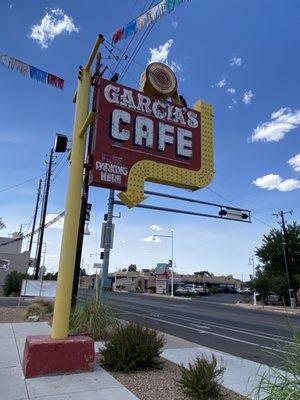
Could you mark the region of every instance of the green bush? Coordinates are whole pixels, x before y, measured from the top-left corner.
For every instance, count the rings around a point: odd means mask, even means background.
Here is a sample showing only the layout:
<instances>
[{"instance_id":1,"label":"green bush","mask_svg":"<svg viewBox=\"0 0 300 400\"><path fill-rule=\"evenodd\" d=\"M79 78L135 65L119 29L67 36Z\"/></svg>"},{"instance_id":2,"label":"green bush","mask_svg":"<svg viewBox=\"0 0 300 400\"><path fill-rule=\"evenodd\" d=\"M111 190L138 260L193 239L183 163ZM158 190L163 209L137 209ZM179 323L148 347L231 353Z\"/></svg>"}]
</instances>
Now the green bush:
<instances>
[{"instance_id":1,"label":"green bush","mask_svg":"<svg viewBox=\"0 0 300 400\"><path fill-rule=\"evenodd\" d=\"M155 331L142 326L138 324L131 323L125 327L121 326L117 329L107 344L105 349L102 351L103 361L108 368L114 371L119 371L126 372L142 370L154 368L160 368L161 364L158 359L164 344L164 340L162 336Z\"/></svg>"},{"instance_id":2,"label":"green bush","mask_svg":"<svg viewBox=\"0 0 300 400\"><path fill-rule=\"evenodd\" d=\"M16 271L12 271L6 275L3 290L5 296L9 296L10 294L14 293L19 296L21 290L22 280L24 279L28 279L31 277L27 274Z\"/></svg>"},{"instance_id":3,"label":"green bush","mask_svg":"<svg viewBox=\"0 0 300 400\"><path fill-rule=\"evenodd\" d=\"M214 355L211 361L209 361L205 358L197 357L193 364L189 364L188 368L182 367L181 375L181 379L179 382L185 393L195 399L202 400L219 399L223 397L222 394L220 381L221 381L225 368L217 368L217 361Z\"/></svg>"},{"instance_id":4,"label":"green bush","mask_svg":"<svg viewBox=\"0 0 300 400\"><path fill-rule=\"evenodd\" d=\"M70 318L70 329L71 333L79 334L80 333L88 333L95 340L104 340L108 339L110 335L113 328L117 325L117 321L113 314L112 310L104 303L100 301L95 297L92 299L87 299L81 304L72 310Z\"/></svg>"},{"instance_id":5,"label":"green bush","mask_svg":"<svg viewBox=\"0 0 300 400\"><path fill-rule=\"evenodd\" d=\"M211 294L219 294L220 293L218 288L216 287L213 287L209 288L210 295Z\"/></svg>"},{"instance_id":6,"label":"green bush","mask_svg":"<svg viewBox=\"0 0 300 400\"><path fill-rule=\"evenodd\" d=\"M292 329L294 341L285 344L280 347L282 356L279 356L279 361L282 366L284 371L271 367L269 371L264 373L261 377L261 380L257 389L256 390L256 398L260 400L262 394L264 400L300 400L300 334L296 332Z\"/></svg>"}]
</instances>

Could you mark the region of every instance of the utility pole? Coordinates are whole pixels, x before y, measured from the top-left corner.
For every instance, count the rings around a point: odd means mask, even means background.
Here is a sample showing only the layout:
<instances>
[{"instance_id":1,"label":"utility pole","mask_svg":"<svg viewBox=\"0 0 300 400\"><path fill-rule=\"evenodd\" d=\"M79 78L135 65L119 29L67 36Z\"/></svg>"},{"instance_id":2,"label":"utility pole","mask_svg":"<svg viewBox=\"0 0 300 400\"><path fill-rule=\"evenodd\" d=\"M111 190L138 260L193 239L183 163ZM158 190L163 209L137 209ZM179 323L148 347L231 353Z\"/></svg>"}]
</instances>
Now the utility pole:
<instances>
[{"instance_id":1,"label":"utility pole","mask_svg":"<svg viewBox=\"0 0 300 400\"><path fill-rule=\"evenodd\" d=\"M44 190L44 194L40 223L40 229L38 239L36 256L35 263L35 274L34 279L38 280L39 276L39 269L40 267L42 250L44 234L44 229L46 217L48 201L50 186L50 181L52 172L53 156L54 152L53 147L50 152L49 161L47 172L46 180Z\"/></svg>"},{"instance_id":2,"label":"utility pole","mask_svg":"<svg viewBox=\"0 0 300 400\"><path fill-rule=\"evenodd\" d=\"M108 206L107 215L107 220L105 229L105 233L104 254L103 261L102 276L100 281L99 296L102 299L105 293L105 283L107 279L108 273L110 253L112 237L112 225L114 205L114 195L115 191L112 189L110 189L109 192Z\"/></svg>"},{"instance_id":3,"label":"utility pole","mask_svg":"<svg viewBox=\"0 0 300 400\"><path fill-rule=\"evenodd\" d=\"M272 214L278 218L282 221L278 223L282 226L282 241L284 260L285 265L288 288L290 304L291 308L293 305L293 301L292 294L293 290L292 285L292 278L291 273L289 267L288 246L287 234L284 215L288 214L292 215L293 211L289 211L286 212L282 211Z\"/></svg>"},{"instance_id":4,"label":"utility pole","mask_svg":"<svg viewBox=\"0 0 300 400\"><path fill-rule=\"evenodd\" d=\"M73 278L72 295L71 307L75 307L77 299L78 288L80 276L80 269L82 253L84 234L85 223L89 190L88 179L89 181L89 171L90 169L88 165L85 165L83 185L82 192L81 200L80 219L79 223L77 243L74 274ZM87 151L87 159L90 153L92 143L93 131L93 124L90 125L89 133ZM97 54L96 63L95 76L99 75L99 71L101 64L101 57L100 53ZM93 110L96 106L96 90L94 87L93 96Z\"/></svg>"},{"instance_id":5,"label":"utility pole","mask_svg":"<svg viewBox=\"0 0 300 400\"><path fill-rule=\"evenodd\" d=\"M31 253L32 247L34 234L36 221L37 217L38 210L40 199L41 194L41 190L42 178L41 180L40 178L39 183L37 194L36 204L35 209L33 221L32 230L30 238L29 249L28 248L30 255Z\"/></svg>"}]
</instances>

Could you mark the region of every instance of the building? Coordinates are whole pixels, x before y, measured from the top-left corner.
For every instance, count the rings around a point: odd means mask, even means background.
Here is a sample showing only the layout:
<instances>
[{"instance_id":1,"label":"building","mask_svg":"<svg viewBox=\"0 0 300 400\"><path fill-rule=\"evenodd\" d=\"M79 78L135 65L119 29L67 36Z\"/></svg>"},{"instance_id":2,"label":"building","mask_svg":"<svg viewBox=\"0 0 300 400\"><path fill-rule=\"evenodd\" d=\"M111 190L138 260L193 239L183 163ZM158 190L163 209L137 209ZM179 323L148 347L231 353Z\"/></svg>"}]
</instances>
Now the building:
<instances>
[{"instance_id":1,"label":"building","mask_svg":"<svg viewBox=\"0 0 300 400\"><path fill-rule=\"evenodd\" d=\"M29 267L30 253L29 251L22 252L22 240L15 241L16 237L17 239L20 234L16 233L10 238L0 237L0 293L3 294L3 287L5 280L6 275L11 272L14 271L25 273L27 272Z\"/></svg>"},{"instance_id":2,"label":"building","mask_svg":"<svg viewBox=\"0 0 300 400\"><path fill-rule=\"evenodd\" d=\"M123 271L111 273L108 274L108 277L112 279L113 287L118 290L135 291L139 291L143 292L149 289L154 290L156 285L155 280L155 276L151 275L150 271L142 271L141 272L137 271Z\"/></svg>"}]
</instances>

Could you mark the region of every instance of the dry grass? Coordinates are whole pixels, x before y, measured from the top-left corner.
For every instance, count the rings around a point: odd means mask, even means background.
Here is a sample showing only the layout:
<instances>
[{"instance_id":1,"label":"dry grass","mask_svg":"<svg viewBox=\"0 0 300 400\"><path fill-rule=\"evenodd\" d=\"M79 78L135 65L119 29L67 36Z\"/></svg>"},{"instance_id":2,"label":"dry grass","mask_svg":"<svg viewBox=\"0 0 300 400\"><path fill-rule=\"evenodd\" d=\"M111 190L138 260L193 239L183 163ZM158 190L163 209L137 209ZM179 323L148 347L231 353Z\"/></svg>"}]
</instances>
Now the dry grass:
<instances>
[{"instance_id":1,"label":"dry grass","mask_svg":"<svg viewBox=\"0 0 300 400\"><path fill-rule=\"evenodd\" d=\"M24 307L0 307L0 323L10 323L23 322L24 320L23 315Z\"/></svg>"}]
</instances>

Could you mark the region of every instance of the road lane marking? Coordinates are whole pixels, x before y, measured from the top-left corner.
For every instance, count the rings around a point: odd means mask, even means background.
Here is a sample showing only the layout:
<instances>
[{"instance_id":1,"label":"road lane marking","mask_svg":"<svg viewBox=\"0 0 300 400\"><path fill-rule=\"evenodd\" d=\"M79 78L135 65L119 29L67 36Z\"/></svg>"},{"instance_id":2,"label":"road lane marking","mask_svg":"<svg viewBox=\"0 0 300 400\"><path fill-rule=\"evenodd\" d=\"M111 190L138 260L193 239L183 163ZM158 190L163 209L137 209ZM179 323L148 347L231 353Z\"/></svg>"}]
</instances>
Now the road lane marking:
<instances>
[{"instance_id":1,"label":"road lane marking","mask_svg":"<svg viewBox=\"0 0 300 400\"><path fill-rule=\"evenodd\" d=\"M225 335L217 334L218 333L204 331L199 329L184 325L168 321L158 318L147 316L132 312L133 311L125 311L125 313L130 314L132 314L143 318L148 319L159 321L164 323L181 327L187 329L196 331L199 333L206 333L206 335L210 335L220 337L229 340L236 341L242 343L269 350L282 353L286 353L285 351L267 346L266 346L251 342L236 338L230 337Z\"/></svg>"},{"instance_id":2,"label":"road lane marking","mask_svg":"<svg viewBox=\"0 0 300 400\"><path fill-rule=\"evenodd\" d=\"M225 330L229 330L233 331L247 335L255 336L263 338L267 340L280 341L286 343L292 343L294 342L289 340L290 338L283 339L283 336L281 336L269 333L266 333L245 328L232 328L228 327L228 325L210 321L193 318L187 317L177 316L173 314L169 314L161 312L159 312L160 315L185 321L202 322L213 327ZM151 315L151 310L145 308L135 307L139 311L148 311ZM121 307L125 308L130 306L122 305Z\"/></svg>"}]
</instances>

